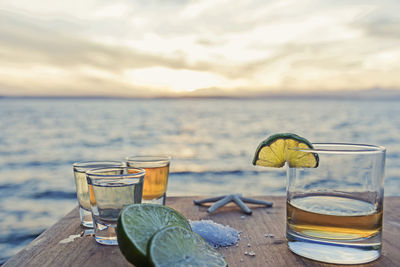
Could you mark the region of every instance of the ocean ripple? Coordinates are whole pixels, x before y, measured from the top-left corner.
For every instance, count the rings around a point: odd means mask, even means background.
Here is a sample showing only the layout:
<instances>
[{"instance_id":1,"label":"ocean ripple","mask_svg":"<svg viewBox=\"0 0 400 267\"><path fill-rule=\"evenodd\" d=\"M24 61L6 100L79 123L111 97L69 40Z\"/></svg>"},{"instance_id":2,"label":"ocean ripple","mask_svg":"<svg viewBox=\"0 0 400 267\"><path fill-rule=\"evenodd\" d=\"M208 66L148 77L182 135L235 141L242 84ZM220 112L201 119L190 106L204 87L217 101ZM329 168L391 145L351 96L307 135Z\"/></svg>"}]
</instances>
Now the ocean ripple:
<instances>
[{"instance_id":1,"label":"ocean ripple","mask_svg":"<svg viewBox=\"0 0 400 267\"><path fill-rule=\"evenodd\" d=\"M92 160L123 160L127 156L142 154L169 154L173 157L167 195L219 195L233 193L240 193L246 196L269 195L285 195L286 173L284 169L255 168L251 162L255 150L260 141L275 132L294 132L314 142L342 142L375 144L387 147L385 191L386 196L400 196L400 122L398 118L400 107L398 101L363 101L351 100L335 101L327 99L270 99L245 100L231 99L151 99L145 100L89 99L12 99L0 98L0 105L0 220L0 263L15 253L77 205L72 168L72 162Z\"/></svg>"}]
</instances>

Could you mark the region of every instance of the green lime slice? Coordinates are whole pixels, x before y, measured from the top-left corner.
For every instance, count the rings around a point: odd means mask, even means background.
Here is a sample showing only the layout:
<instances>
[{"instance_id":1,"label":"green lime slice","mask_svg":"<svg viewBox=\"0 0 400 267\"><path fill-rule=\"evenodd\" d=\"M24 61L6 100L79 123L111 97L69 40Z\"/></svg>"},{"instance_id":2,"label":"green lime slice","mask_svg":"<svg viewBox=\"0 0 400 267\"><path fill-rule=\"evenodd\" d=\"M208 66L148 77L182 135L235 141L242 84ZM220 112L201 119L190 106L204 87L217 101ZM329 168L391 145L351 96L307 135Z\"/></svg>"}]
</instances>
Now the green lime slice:
<instances>
[{"instance_id":1,"label":"green lime slice","mask_svg":"<svg viewBox=\"0 0 400 267\"><path fill-rule=\"evenodd\" d=\"M276 167L278 168L284 166L285 162L287 161L290 167L305 167L314 168L318 166L319 160L318 154L294 149L287 149L290 148L299 148L312 149L313 147L311 143L304 138L292 133L281 133L272 135L260 143L256 150L252 165L257 165L267 167Z\"/></svg>"},{"instance_id":2,"label":"green lime slice","mask_svg":"<svg viewBox=\"0 0 400 267\"><path fill-rule=\"evenodd\" d=\"M223 257L223 256L204 240L204 239L194 232L179 226L170 226L158 231L152 238L148 247L148 254L150 259L150 263L154 266L161 267L168 267L172 266L176 267L197 266L204 266L211 267L228 266Z\"/></svg>"},{"instance_id":3,"label":"green lime slice","mask_svg":"<svg viewBox=\"0 0 400 267\"><path fill-rule=\"evenodd\" d=\"M117 224L117 238L119 247L122 253L128 261L137 266L148 266L147 253L147 249L148 243L154 233L161 229L171 225L178 225L191 231L190 225L184 216L177 211L167 206L154 204L133 204L125 207L120 213Z\"/></svg>"}]
</instances>

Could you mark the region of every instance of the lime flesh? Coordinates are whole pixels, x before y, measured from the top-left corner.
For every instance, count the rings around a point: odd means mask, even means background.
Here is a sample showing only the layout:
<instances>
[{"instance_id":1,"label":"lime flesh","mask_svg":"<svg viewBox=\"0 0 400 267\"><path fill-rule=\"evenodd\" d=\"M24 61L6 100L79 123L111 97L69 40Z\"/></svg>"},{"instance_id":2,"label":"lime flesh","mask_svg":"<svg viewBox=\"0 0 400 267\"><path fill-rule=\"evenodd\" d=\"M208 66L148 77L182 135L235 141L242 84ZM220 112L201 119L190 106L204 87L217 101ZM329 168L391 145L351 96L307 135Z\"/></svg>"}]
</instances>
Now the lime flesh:
<instances>
[{"instance_id":1,"label":"lime flesh","mask_svg":"<svg viewBox=\"0 0 400 267\"><path fill-rule=\"evenodd\" d=\"M172 227L167 227L157 232L152 238L148 247L148 253L152 266L163 267L168 267L173 266L177 267L196 266L206 266L210 267L227 266L227 264L222 255L211 246L201 237L197 234L187 229L180 226L170 226Z\"/></svg>"},{"instance_id":2,"label":"lime flesh","mask_svg":"<svg viewBox=\"0 0 400 267\"><path fill-rule=\"evenodd\" d=\"M317 153L306 152L288 148L312 149L313 147L311 143L306 139L295 134L289 133L281 133L272 135L260 143L256 150L253 160L253 165L268 167L276 167L278 168L283 166L287 161L290 167L305 167L314 168L318 166L319 160Z\"/></svg>"},{"instance_id":3,"label":"lime flesh","mask_svg":"<svg viewBox=\"0 0 400 267\"><path fill-rule=\"evenodd\" d=\"M171 225L178 225L186 229L191 230L190 224L182 214L171 208L166 206L154 204L131 204L133 205L126 206L119 215L117 226L117 238L119 247L122 253L128 261L137 266L148 266L147 251L148 242L157 231Z\"/></svg>"}]
</instances>

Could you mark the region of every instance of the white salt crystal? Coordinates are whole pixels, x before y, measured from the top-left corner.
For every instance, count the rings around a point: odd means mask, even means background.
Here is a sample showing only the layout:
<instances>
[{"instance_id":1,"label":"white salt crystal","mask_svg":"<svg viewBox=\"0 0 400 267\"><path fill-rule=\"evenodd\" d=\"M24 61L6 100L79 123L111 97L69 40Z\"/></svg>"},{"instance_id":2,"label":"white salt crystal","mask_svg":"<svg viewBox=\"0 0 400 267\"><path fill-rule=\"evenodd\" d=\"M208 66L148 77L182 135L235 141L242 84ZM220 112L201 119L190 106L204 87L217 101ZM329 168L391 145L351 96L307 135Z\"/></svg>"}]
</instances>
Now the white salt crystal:
<instances>
[{"instance_id":1,"label":"white salt crystal","mask_svg":"<svg viewBox=\"0 0 400 267\"><path fill-rule=\"evenodd\" d=\"M240 236L240 232L233 228L229 226L225 226L221 224L216 223L211 220L202 220L198 221L190 221L190 223L192 230L204 238L208 243L217 248L220 247L225 247L237 244Z\"/></svg>"}]
</instances>

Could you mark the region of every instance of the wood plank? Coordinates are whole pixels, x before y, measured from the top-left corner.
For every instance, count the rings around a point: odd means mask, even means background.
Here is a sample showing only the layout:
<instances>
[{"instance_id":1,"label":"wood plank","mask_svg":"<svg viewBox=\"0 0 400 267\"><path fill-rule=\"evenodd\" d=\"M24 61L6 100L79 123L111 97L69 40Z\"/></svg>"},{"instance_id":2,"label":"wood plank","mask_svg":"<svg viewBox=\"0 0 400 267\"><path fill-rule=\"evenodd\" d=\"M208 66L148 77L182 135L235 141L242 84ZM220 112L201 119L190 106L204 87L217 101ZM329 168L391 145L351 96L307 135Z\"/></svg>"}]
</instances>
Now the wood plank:
<instances>
[{"instance_id":1,"label":"wood plank","mask_svg":"<svg viewBox=\"0 0 400 267\"><path fill-rule=\"evenodd\" d=\"M230 266L339 266L316 262L295 255L288 250L285 239L285 197L258 197L275 203L273 208L260 208L256 206L250 206L253 211L253 215L246 215L240 211L238 207L231 205L213 214L206 213L207 207L193 205L193 199L202 199L202 197L169 197L166 204L183 213L190 220L211 219L216 222L236 228L242 232L238 246L218 249L225 257ZM68 243L59 243L72 235L80 235L84 229L79 225L78 209L76 208L57 223L43 233L25 248L5 263L4 267L17 266L132 266L124 259L117 246L104 246L96 243L91 235L79 237ZM384 210L383 249L382 256L378 260L368 264L352 266L398 266L400 259L400 197L385 197ZM250 251L254 252L255 256L245 255ZM275 237L265 237L265 234L273 234Z\"/></svg>"}]
</instances>

